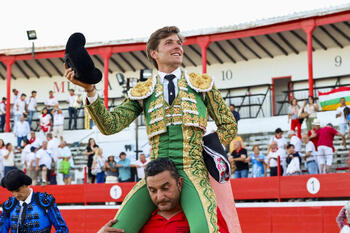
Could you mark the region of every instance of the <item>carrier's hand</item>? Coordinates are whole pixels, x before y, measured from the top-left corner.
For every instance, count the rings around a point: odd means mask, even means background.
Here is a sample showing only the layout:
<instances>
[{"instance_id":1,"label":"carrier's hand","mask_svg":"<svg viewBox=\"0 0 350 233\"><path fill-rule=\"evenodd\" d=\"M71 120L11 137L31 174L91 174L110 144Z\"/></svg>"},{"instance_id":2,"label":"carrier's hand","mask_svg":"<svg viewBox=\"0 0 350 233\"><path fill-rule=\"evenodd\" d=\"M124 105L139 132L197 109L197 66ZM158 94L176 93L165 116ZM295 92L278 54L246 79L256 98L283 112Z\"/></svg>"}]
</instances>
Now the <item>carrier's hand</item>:
<instances>
[{"instance_id":1,"label":"carrier's hand","mask_svg":"<svg viewBox=\"0 0 350 233\"><path fill-rule=\"evenodd\" d=\"M114 225L117 221L118 220L115 219L111 220L98 231L97 233L124 233L124 230L120 229L113 228L112 225Z\"/></svg>"}]
</instances>

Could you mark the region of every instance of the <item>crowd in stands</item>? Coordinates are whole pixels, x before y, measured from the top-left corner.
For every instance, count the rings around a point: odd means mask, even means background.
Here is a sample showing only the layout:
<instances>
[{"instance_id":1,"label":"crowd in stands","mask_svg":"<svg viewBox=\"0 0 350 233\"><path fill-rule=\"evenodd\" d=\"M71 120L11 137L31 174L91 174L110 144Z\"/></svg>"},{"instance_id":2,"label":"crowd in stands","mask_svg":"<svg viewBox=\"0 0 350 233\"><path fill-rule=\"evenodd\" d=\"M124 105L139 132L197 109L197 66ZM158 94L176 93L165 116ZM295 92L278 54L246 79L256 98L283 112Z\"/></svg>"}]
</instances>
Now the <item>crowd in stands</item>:
<instances>
[{"instance_id":1,"label":"crowd in stands","mask_svg":"<svg viewBox=\"0 0 350 233\"><path fill-rule=\"evenodd\" d=\"M279 170L281 175L285 175L316 174L329 173L332 165L335 149L333 145L334 136L338 136L342 138L342 145L346 148L346 136L350 137L349 125L350 111L350 106L346 106L345 98L340 98L340 105L337 110L334 118L339 118L339 132L335 129L332 123L328 123L326 126L321 128L319 119L317 117L318 105L314 103L314 98L310 96L306 102L300 107L296 98L292 98L288 113L288 118L291 123L291 129L288 133L288 140L284 138L282 128L276 128L274 137L270 139L266 156L260 152L259 145L253 145L251 152L248 152L245 148L242 138L237 135L228 148L229 158L234 178L245 178L249 176L249 163L251 163L251 172L250 177L266 177L269 170L270 176L277 176ZM302 135L301 125L305 120L307 132ZM238 113L234 111L234 105L229 107L236 119ZM305 170L301 169L304 163ZM336 119L328 119L333 122Z\"/></svg>"}]
</instances>

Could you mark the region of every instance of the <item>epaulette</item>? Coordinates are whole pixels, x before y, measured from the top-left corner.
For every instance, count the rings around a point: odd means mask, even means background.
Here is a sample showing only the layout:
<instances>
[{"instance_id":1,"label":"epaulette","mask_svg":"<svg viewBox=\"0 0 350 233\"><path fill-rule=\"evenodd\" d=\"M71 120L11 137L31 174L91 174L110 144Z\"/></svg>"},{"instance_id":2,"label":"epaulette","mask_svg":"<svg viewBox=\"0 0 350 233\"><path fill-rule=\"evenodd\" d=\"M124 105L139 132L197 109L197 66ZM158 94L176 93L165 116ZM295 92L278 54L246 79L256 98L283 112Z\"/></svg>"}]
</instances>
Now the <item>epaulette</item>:
<instances>
[{"instance_id":1,"label":"epaulette","mask_svg":"<svg viewBox=\"0 0 350 233\"><path fill-rule=\"evenodd\" d=\"M190 87L197 92L207 92L211 90L213 86L214 82L213 78L207 74L190 73L187 75L185 75L186 79L187 82Z\"/></svg>"},{"instance_id":2,"label":"epaulette","mask_svg":"<svg viewBox=\"0 0 350 233\"><path fill-rule=\"evenodd\" d=\"M138 82L133 88L128 91L128 97L132 100L140 100L145 99L152 95L155 89L156 82L157 80L155 75L154 77L150 77L150 78L143 82Z\"/></svg>"},{"instance_id":3,"label":"epaulette","mask_svg":"<svg viewBox=\"0 0 350 233\"><path fill-rule=\"evenodd\" d=\"M35 200L36 200L39 207L43 209L47 214L48 209L55 203L55 198L50 194L45 193L47 192L42 193L38 192L34 194Z\"/></svg>"},{"instance_id":4,"label":"epaulette","mask_svg":"<svg viewBox=\"0 0 350 233\"><path fill-rule=\"evenodd\" d=\"M19 202L13 197L9 197L9 199L4 203L2 207L4 212L9 213L12 211L17 204Z\"/></svg>"}]
</instances>

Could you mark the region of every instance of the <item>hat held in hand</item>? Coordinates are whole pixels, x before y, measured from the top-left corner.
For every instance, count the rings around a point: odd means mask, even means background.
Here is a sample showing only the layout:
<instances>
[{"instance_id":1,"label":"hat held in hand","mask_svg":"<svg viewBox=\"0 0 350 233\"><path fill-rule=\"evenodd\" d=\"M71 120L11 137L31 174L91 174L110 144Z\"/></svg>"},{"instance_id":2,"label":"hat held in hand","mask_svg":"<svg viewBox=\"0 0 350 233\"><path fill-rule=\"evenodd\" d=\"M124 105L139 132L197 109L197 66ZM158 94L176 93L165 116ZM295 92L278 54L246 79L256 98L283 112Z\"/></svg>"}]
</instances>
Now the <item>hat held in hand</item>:
<instances>
[{"instance_id":1,"label":"hat held in hand","mask_svg":"<svg viewBox=\"0 0 350 233\"><path fill-rule=\"evenodd\" d=\"M95 84L99 82L102 78L102 74L100 70L95 67L93 62L90 56L84 46L86 42L84 35L81 33L73 33L69 38L66 45L64 60L67 68L72 68L75 74L75 79L76 79L84 83L91 84Z\"/></svg>"},{"instance_id":2,"label":"hat held in hand","mask_svg":"<svg viewBox=\"0 0 350 233\"><path fill-rule=\"evenodd\" d=\"M229 181L231 173L231 168L226 154L222 145L216 132L207 135L203 137L203 158L210 175L214 178L217 182L222 183Z\"/></svg>"}]
</instances>

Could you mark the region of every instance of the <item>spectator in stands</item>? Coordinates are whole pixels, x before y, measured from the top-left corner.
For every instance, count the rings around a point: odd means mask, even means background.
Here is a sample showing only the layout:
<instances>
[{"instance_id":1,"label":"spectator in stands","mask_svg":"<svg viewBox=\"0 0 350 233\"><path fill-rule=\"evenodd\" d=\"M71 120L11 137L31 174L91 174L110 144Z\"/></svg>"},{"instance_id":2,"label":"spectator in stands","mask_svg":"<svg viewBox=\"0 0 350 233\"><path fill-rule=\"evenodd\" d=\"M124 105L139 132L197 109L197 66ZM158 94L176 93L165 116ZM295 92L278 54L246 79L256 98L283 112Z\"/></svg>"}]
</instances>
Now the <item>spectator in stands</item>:
<instances>
[{"instance_id":1,"label":"spectator in stands","mask_svg":"<svg viewBox=\"0 0 350 233\"><path fill-rule=\"evenodd\" d=\"M35 169L37 173L41 172L41 184L44 185L48 184L48 181L50 181L50 171L52 164L52 158L50 152L47 147L48 143L47 141L43 141L41 149L38 150L36 154L36 167Z\"/></svg>"},{"instance_id":2,"label":"spectator in stands","mask_svg":"<svg viewBox=\"0 0 350 233\"><path fill-rule=\"evenodd\" d=\"M248 161L251 161L252 163L252 168L251 177L255 178L258 177L262 177L266 176L266 171L265 156L264 154L260 152L259 145L253 145L252 149L253 151L253 153L248 157Z\"/></svg>"},{"instance_id":3,"label":"spectator in stands","mask_svg":"<svg viewBox=\"0 0 350 233\"><path fill-rule=\"evenodd\" d=\"M125 152L121 152L119 156L120 160L117 163L117 165L119 173L118 182L130 182L131 178L130 161L127 157L126 159L126 154Z\"/></svg>"},{"instance_id":4,"label":"spectator in stands","mask_svg":"<svg viewBox=\"0 0 350 233\"><path fill-rule=\"evenodd\" d=\"M144 170L146 166L149 162L149 161L146 157L144 153L141 153L140 156L139 160L138 160L134 162L133 162L131 166L133 165L136 166L137 170L138 181L142 179L143 177L144 179Z\"/></svg>"},{"instance_id":5,"label":"spectator in stands","mask_svg":"<svg viewBox=\"0 0 350 233\"><path fill-rule=\"evenodd\" d=\"M36 135L35 131L31 131L29 141L32 146L33 147L37 149L39 149L42 145L42 140L38 137Z\"/></svg>"},{"instance_id":6,"label":"spectator in stands","mask_svg":"<svg viewBox=\"0 0 350 233\"><path fill-rule=\"evenodd\" d=\"M234 139L233 139L229 145L229 151L228 151L230 155L232 153L234 149L234 145L235 141L240 141L242 148L245 148L245 145L243 140L242 137L241 137L237 135L236 135Z\"/></svg>"},{"instance_id":7,"label":"spectator in stands","mask_svg":"<svg viewBox=\"0 0 350 233\"><path fill-rule=\"evenodd\" d=\"M74 89L69 89L69 95L68 99L69 105L68 112L69 110L69 130L74 129L76 130L77 128L77 106L81 103L77 95L75 95L75 93ZM73 127L72 125L73 122Z\"/></svg>"},{"instance_id":8,"label":"spectator in stands","mask_svg":"<svg viewBox=\"0 0 350 233\"><path fill-rule=\"evenodd\" d=\"M66 142L63 139L60 143L58 151L58 161L59 167L61 166L61 162L64 161L64 166L66 166L69 168L67 169L65 168L63 172L60 174L63 174L63 181L65 185L70 185L71 183L71 167L73 166L72 155L70 148L68 147Z\"/></svg>"},{"instance_id":9,"label":"spectator in stands","mask_svg":"<svg viewBox=\"0 0 350 233\"><path fill-rule=\"evenodd\" d=\"M93 159L92 168L92 172L96 174L96 183L104 183L105 181L105 175L104 170L105 160L103 156L103 150L100 148L95 148L95 154Z\"/></svg>"},{"instance_id":10,"label":"spectator in stands","mask_svg":"<svg viewBox=\"0 0 350 233\"><path fill-rule=\"evenodd\" d=\"M343 228L344 227L350 227L350 202L349 200L341 210L338 215L336 219L336 221L341 231ZM346 222L347 220L347 224Z\"/></svg>"},{"instance_id":11,"label":"spectator in stands","mask_svg":"<svg viewBox=\"0 0 350 233\"><path fill-rule=\"evenodd\" d=\"M231 103L229 107L231 112L234 116L237 123L238 123L239 119L240 121L240 116L239 112L235 111L235 106L232 104Z\"/></svg>"},{"instance_id":12,"label":"spectator in stands","mask_svg":"<svg viewBox=\"0 0 350 233\"><path fill-rule=\"evenodd\" d=\"M308 174L318 174L318 173L317 152L313 143L313 142L310 141L308 135L304 134L302 136L302 141L304 142L305 146L305 167L307 168Z\"/></svg>"},{"instance_id":13,"label":"spectator in stands","mask_svg":"<svg viewBox=\"0 0 350 233\"><path fill-rule=\"evenodd\" d=\"M89 183L94 183L96 178L96 175L92 174L92 168L93 158L95 154L95 148L99 147L98 146L93 138L89 138L88 143L88 144L84 153L88 158L87 166L88 168L88 173Z\"/></svg>"},{"instance_id":14,"label":"spectator in stands","mask_svg":"<svg viewBox=\"0 0 350 233\"><path fill-rule=\"evenodd\" d=\"M307 117L306 120L307 129L308 131L312 129L312 122L316 119L317 115L317 113L319 110L319 106L314 102L314 98L313 96L309 96L307 101L304 102L303 111L309 115Z\"/></svg>"},{"instance_id":15,"label":"spectator in stands","mask_svg":"<svg viewBox=\"0 0 350 233\"><path fill-rule=\"evenodd\" d=\"M20 115L20 119L15 125L13 131L15 135L16 138L17 136L17 148L19 149L21 148L21 144L23 140L27 139L27 135L30 133L30 129L29 125L27 121L25 121L23 114L21 117Z\"/></svg>"},{"instance_id":16,"label":"spectator in stands","mask_svg":"<svg viewBox=\"0 0 350 233\"><path fill-rule=\"evenodd\" d=\"M6 149L3 153L3 157L4 171L4 176L11 170L16 168L15 166L15 162L14 149L11 143L7 143L6 145Z\"/></svg>"},{"instance_id":17,"label":"spectator in stands","mask_svg":"<svg viewBox=\"0 0 350 233\"><path fill-rule=\"evenodd\" d=\"M28 117L28 122L31 129L31 126L34 114L37 110L37 102L36 97L37 93L36 91L32 91L32 94L27 101Z\"/></svg>"},{"instance_id":18,"label":"spectator in stands","mask_svg":"<svg viewBox=\"0 0 350 233\"><path fill-rule=\"evenodd\" d=\"M26 100L25 102L26 96L27 95L23 93L20 98L16 99L16 102L14 102L14 125L19 121L21 116L24 114L26 114L26 108L25 110L26 104Z\"/></svg>"},{"instance_id":19,"label":"spectator in stands","mask_svg":"<svg viewBox=\"0 0 350 233\"><path fill-rule=\"evenodd\" d=\"M6 151L6 147L5 143L3 139L0 139L0 178L4 177L4 171L3 156L5 155Z\"/></svg>"},{"instance_id":20,"label":"spectator in stands","mask_svg":"<svg viewBox=\"0 0 350 233\"><path fill-rule=\"evenodd\" d=\"M316 133L311 136L312 137L318 136L319 140L317 145L318 149L318 160L320 168L320 173L329 173L332 163L333 157L333 153L335 150L333 144L333 140L336 135L342 137L344 148L346 144L345 136L341 133L334 129L332 124L328 123L326 127L319 129ZM324 170L325 166L326 164L326 169Z\"/></svg>"},{"instance_id":21,"label":"spectator in stands","mask_svg":"<svg viewBox=\"0 0 350 233\"><path fill-rule=\"evenodd\" d=\"M277 142L278 148L282 150L285 150L287 145L287 141L286 140L283 136L283 130L282 132L281 128L277 128L275 131L275 136L270 139L269 143L268 154L270 151L270 145L271 145L273 141Z\"/></svg>"},{"instance_id":22,"label":"spectator in stands","mask_svg":"<svg viewBox=\"0 0 350 233\"><path fill-rule=\"evenodd\" d=\"M42 113L40 117L40 132L45 135L51 131L52 122L52 118L48 111L48 110L45 106L42 111Z\"/></svg>"},{"instance_id":23,"label":"spectator in stands","mask_svg":"<svg viewBox=\"0 0 350 233\"><path fill-rule=\"evenodd\" d=\"M6 113L6 99L7 98L3 97L1 102L0 103L0 132L4 132L5 121Z\"/></svg>"},{"instance_id":24,"label":"spectator in stands","mask_svg":"<svg viewBox=\"0 0 350 233\"><path fill-rule=\"evenodd\" d=\"M21 152L21 161L23 164L23 171L26 173L27 166L26 161L28 157L30 152L31 152L30 147L31 149L31 145L28 139L24 139L26 140L23 140L23 146L24 144L23 148Z\"/></svg>"},{"instance_id":25,"label":"spectator in stands","mask_svg":"<svg viewBox=\"0 0 350 233\"><path fill-rule=\"evenodd\" d=\"M109 155L111 156L108 156L107 161L106 160L104 169L106 174L106 182L104 183L117 183L118 179L118 171L117 164L115 160L113 155Z\"/></svg>"},{"instance_id":26,"label":"spectator in stands","mask_svg":"<svg viewBox=\"0 0 350 233\"><path fill-rule=\"evenodd\" d=\"M46 98L45 105L46 109L47 107L48 114L50 114L51 116L53 108L56 106L58 107L59 104L58 101L54 95L53 91L51 89L49 92L49 96L47 100Z\"/></svg>"},{"instance_id":27,"label":"spectator in stands","mask_svg":"<svg viewBox=\"0 0 350 233\"><path fill-rule=\"evenodd\" d=\"M287 163L286 174L287 176L300 175L301 173L300 164L301 166L301 160L300 155L295 149L294 145L292 144L288 144L287 147L287 152L286 165Z\"/></svg>"},{"instance_id":28,"label":"spectator in stands","mask_svg":"<svg viewBox=\"0 0 350 233\"><path fill-rule=\"evenodd\" d=\"M22 93L20 92L16 89L12 89L13 95L13 103L15 103L17 99L20 99Z\"/></svg>"},{"instance_id":29,"label":"spectator in stands","mask_svg":"<svg viewBox=\"0 0 350 233\"><path fill-rule=\"evenodd\" d=\"M280 157L280 161L281 161L285 160L286 156L285 150L279 148L277 142L275 141L273 141L270 146L270 151L265 159L266 161L266 163L270 169L270 176L277 176L278 172L278 157ZM283 173L283 168L280 164L280 175L284 174Z\"/></svg>"},{"instance_id":30,"label":"spectator in stands","mask_svg":"<svg viewBox=\"0 0 350 233\"><path fill-rule=\"evenodd\" d=\"M234 178L247 178L248 176L249 166L247 158L247 150L243 148L240 141L235 141L234 144L234 149L232 153L231 154L230 160L235 162L237 168L234 175Z\"/></svg>"},{"instance_id":31,"label":"spectator in stands","mask_svg":"<svg viewBox=\"0 0 350 233\"><path fill-rule=\"evenodd\" d=\"M57 106L53 109L52 113L53 117L53 136L58 138L63 137L64 125L64 115L61 109Z\"/></svg>"},{"instance_id":32,"label":"spectator in stands","mask_svg":"<svg viewBox=\"0 0 350 233\"><path fill-rule=\"evenodd\" d=\"M58 151L60 143L60 140L52 135L52 133L48 133L46 136L47 142L47 150L49 151L52 158L52 168L51 166L50 184L57 184L56 170L57 166L58 156Z\"/></svg>"},{"instance_id":33,"label":"spectator in stands","mask_svg":"<svg viewBox=\"0 0 350 233\"><path fill-rule=\"evenodd\" d=\"M290 139L290 144L294 145L294 148L296 152L301 153L302 149L302 142L300 138L296 135L294 131L290 131L288 132L288 136Z\"/></svg>"},{"instance_id":34,"label":"spectator in stands","mask_svg":"<svg viewBox=\"0 0 350 233\"><path fill-rule=\"evenodd\" d=\"M341 98L340 101L340 106L337 108L336 113L336 118L339 118L339 128L340 132L344 135L346 135L348 130L348 123L347 116L345 116L344 111L345 108L347 107L349 108L350 106L347 106L345 98Z\"/></svg>"},{"instance_id":35,"label":"spectator in stands","mask_svg":"<svg viewBox=\"0 0 350 233\"><path fill-rule=\"evenodd\" d=\"M308 131L307 135L312 143L314 144L316 150L317 152L317 149L318 137L316 133L320 128L320 121L317 119L316 118L313 122L313 127L312 129ZM313 135L314 135L314 137L310 137Z\"/></svg>"},{"instance_id":36,"label":"spectator in stands","mask_svg":"<svg viewBox=\"0 0 350 233\"><path fill-rule=\"evenodd\" d=\"M297 134L300 139L301 137L301 125L299 119L299 115L300 107L297 102L297 99L295 98L294 97L291 101L288 111L288 120L291 120L291 130L295 131L296 127L297 129Z\"/></svg>"}]
</instances>

